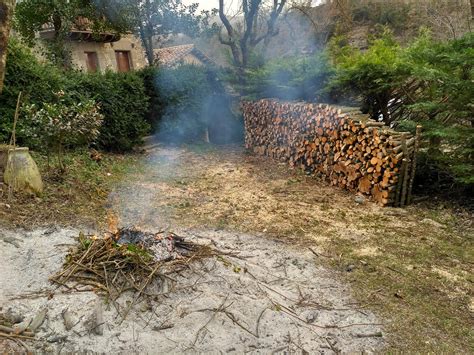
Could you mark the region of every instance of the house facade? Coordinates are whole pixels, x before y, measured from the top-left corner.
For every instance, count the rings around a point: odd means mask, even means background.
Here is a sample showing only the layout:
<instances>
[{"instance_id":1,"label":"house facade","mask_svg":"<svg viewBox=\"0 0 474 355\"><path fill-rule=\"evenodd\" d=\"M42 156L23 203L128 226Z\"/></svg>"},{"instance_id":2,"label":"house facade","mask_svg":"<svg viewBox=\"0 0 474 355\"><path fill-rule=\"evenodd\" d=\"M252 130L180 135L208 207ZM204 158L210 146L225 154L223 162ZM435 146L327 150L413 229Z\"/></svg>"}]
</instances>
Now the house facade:
<instances>
[{"instance_id":1,"label":"house facade","mask_svg":"<svg viewBox=\"0 0 474 355\"><path fill-rule=\"evenodd\" d=\"M120 35L113 33L93 33L89 27L87 21L78 20L68 35L66 44L71 56L72 64L74 68L87 72L103 72L109 70L116 72L125 72L140 69L144 67L148 64L140 39L131 34L124 35ZM54 38L55 30L51 24L45 24L38 35L41 40L47 41Z\"/></svg>"}]
</instances>

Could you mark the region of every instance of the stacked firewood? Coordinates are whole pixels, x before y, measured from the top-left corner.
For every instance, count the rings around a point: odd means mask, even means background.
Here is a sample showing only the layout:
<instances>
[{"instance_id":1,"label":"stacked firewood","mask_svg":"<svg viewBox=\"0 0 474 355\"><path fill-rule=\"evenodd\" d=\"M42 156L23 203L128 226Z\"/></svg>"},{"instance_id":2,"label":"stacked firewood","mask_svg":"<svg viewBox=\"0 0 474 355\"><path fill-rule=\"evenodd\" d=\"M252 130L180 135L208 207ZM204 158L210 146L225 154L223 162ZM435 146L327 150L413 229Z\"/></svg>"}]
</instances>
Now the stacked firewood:
<instances>
[{"instance_id":1,"label":"stacked firewood","mask_svg":"<svg viewBox=\"0 0 474 355\"><path fill-rule=\"evenodd\" d=\"M414 158L418 139L408 133L393 131L379 122L371 120L366 116L352 112L342 113L341 109L334 108L327 105L289 102L280 102L273 100L263 100L256 102L243 102L242 107L245 119L246 137L246 148L260 155L265 155L287 162L293 167L299 167L312 174L328 178L331 184L365 195L382 205L393 205L402 206L408 203L414 176L415 166Z\"/></svg>"}]
</instances>

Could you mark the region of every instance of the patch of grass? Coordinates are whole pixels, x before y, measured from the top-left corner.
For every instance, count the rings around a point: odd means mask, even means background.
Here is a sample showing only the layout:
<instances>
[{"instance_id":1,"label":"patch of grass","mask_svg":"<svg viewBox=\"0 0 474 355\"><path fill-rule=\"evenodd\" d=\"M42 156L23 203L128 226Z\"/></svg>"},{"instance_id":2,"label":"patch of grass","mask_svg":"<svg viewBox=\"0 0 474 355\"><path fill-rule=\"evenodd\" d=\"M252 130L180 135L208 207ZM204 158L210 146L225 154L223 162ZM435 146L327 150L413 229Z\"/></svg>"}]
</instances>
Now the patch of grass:
<instances>
[{"instance_id":1,"label":"patch of grass","mask_svg":"<svg viewBox=\"0 0 474 355\"><path fill-rule=\"evenodd\" d=\"M327 247L327 251L340 257L333 259L333 265L342 270L351 283L357 298L364 304L375 310L383 317L388 320L387 329L390 339L391 350L427 353L432 352L462 353L474 348L473 313L469 308L474 292L473 283L470 279L474 254L472 230L451 228L438 229L424 225L414 226L412 222L404 226L398 226L395 233L387 233L392 228L386 216L366 216L358 221L359 225L373 231L370 235L370 244L375 246L382 252L373 256L361 256L356 252L361 245L355 245L349 240L334 238ZM415 209L408 220L419 219L425 214L434 215L431 211ZM461 226L464 221L451 214L448 220ZM347 273L344 268L351 263L358 266L353 272Z\"/></svg>"},{"instance_id":2,"label":"patch of grass","mask_svg":"<svg viewBox=\"0 0 474 355\"><path fill-rule=\"evenodd\" d=\"M140 155L122 155L107 153L102 153L102 159L98 162L91 158L89 152L84 150L65 153L64 160L67 169L66 173L60 173L54 162L49 162L46 156L33 152L32 154L40 170L44 182L45 188L43 195L39 198L16 193L7 201L7 192L3 191L4 203L0 211L0 223L6 227L18 227L31 228L54 224L65 226L89 226L93 228L100 227L106 222L106 206L110 192L131 170L136 171L140 166Z\"/></svg>"}]
</instances>

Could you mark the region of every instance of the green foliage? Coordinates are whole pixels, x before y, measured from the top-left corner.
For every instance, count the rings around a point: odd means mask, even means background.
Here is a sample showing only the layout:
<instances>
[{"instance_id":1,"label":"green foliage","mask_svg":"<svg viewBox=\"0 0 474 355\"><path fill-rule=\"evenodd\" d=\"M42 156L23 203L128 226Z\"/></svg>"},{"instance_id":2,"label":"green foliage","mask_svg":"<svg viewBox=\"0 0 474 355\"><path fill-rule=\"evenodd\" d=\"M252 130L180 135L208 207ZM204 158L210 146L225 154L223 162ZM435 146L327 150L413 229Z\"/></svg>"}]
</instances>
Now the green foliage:
<instances>
[{"instance_id":1,"label":"green foliage","mask_svg":"<svg viewBox=\"0 0 474 355\"><path fill-rule=\"evenodd\" d=\"M417 100L411 107L417 115L422 115L426 119L435 118L444 122L455 122L468 121L472 124L474 113L474 60L474 33L469 33L460 39L446 42L437 42L431 39L428 33L423 32L420 36L406 51L404 59L411 68L411 78L417 81L423 89L416 93Z\"/></svg>"},{"instance_id":2,"label":"green foliage","mask_svg":"<svg viewBox=\"0 0 474 355\"><path fill-rule=\"evenodd\" d=\"M56 106L58 99L54 93L63 91L67 94L64 98L66 106L70 105L82 113L83 106L77 107L82 101L82 105L89 103L88 98L99 104L100 112L104 117L98 140L99 146L106 149L120 151L129 150L141 141L141 137L148 132L149 127L144 118L148 108L148 97L145 92L143 81L136 73L126 73L86 74L78 72L65 72L52 65L45 63L40 63L30 50L13 38L9 44L9 51L7 63L4 92L0 96L0 141L8 141L11 134L14 114L18 92L22 92L22 104L27 105L34 105L39 108L61 109ZM32 136L33 128L31 120L26 120L23 113L18 123L17 132L17 139L19 143L38 148L44 148L48 146L46 139L42 134L38 134L35 140Z\"/></svg>"},{"instance_id":3,"label":"green foliage","mask_svg":"<svg viewBox=\"0 0 474 355\"><path fill-rule=\"evenodd\" d=\"M148 99L143 82L139 75L134 72L120 73L106 72L105 74L97 73L90 73L86 74L78 72L68 73L68 85L65 91L75 92L79 92L95 100L100 106L101 113L105 116L98 140L99 146L104 149L116 151L126 151L131 149L136 145L142 143L142 138L149 130L149 126L145 120L145 115L148 110Z\"/></svg>"},{"instance_id":4,"label":"green foliage","mask_svg":"<svg viewBox=\"0 0 474 355\"><path fill-rule=\"evenodd\" d=\"M401 31L407 27L411 5L400 1L390 1L388 2L372 2L368 4L364 4L356 5L352 11L352 16L356 22L367 23L374 25L382 25L390 27L393 31Z\"/></svg>"},{"instance_id":5,"label":"green foliage","mask_svg":"<svg viewBox=\"0 0 474 355\"><path fill-rule=\"evenodd\" d=\"M149 119L153 124L155 128L163 138L175 140L186 139L197 139L202 133L208 117L205 113L206 109L206 101L213 91L213 83L207 70L203 67L192 65L181 65L175 68L147 69L141 72L145 80L145 86L151 98L151 106L154 110L149 113Z\"/></svg>"},{"instance_id":6,"label":"green foliage","mask_svg":"<svg viewBox=\"0 0 474 355\"><path fill-rule=\"evenodd\" d=\"M54 151L57 155L59 164L61 171L65 169L62 158L62 153L65 147L75 147L86 146L91 143L98 137L103 119L103 115L99 113L99 108L93 100L83 100L75 98L66 97L63 91L55 94L57 100L52 103L45 103L39 107L35 104L27 105L23 108L27 128L26 133L29 137L31 143L36 142L37 146L43 147L48 152Z\"/></svg>"},{"instance_id":7,"label":"green foliage","mask_svg":"<svg viewBox=\"0 0 474 355\"><path fill-rule=\"evenodd\" d=\"M376 118L382 113L384 121L405 130L409 129L413 131L416 124L422 124L424 128L425 146L419 175L424 177L425 183L440 187L455 183L472 186L474 173L473 159L474 145L473 119L474 115L474 61L474 34L470 33L460 39L446 42L435 42L424 30L417 39L406 48L402 48L394 41L389 32L385 32L383 36L372 41L368 50L364 52L348 46L339 46L335 40L330 50L336 66L336 76L331 85L349 94Z\"/></svg>"},{"instance_id":8,"label":"green foliage","mask_svg":"<svg viewBox=\"0 0 474 355\"><path fill-rule=\"evenodd\" d=\"M51 65L39 63L36 57L17 40L13 37L9 42L5 80L3 93L0 96L0 141L7 141L11 134L14 115L18 94L22 91L22 102L42 104L44 102L53 102L55 98L54 92L60 91L64 86L66 80L62 72L55 67ZM18 124L17 137L20 142L25 140L24 131L25 122L20 118Z\"/></svg>"},{"instance_id":9,"label":"green foliage","mask_svg":"<svg viewBox=\"0 0 474 355\"><path fill-rule=\"evenodd\" d=\"M60 66L70 66L70 56L65 46L65 41L71 29L75 27L82 27L86 21L88 29L92 30L95 34L105 32L125 33L130 27L125 18L117 13L113 4L108 0L97 1L87 0L21 0L16 6L14 22L14 27L26 42L30 45L35 44L37 32L41 30L43 25L50 23L54 31L54 37L46 44L47 52L49 59ZM83 23L77 23L80 19Z\"/></svg>"},{"instance_id":10,"label":"green foliage","mask_svg":"<svg viewBox=\"0 0 474 355\"><path fill-rule=\"evenodd\" d=\"M212 21L215 11L204 10L198 13L199 3L188 4L180 0L165 1L159 0L146 1L140 0L116 0L113 6L123 19L127 22L130 29L139 35L141 39L148 59L150 63L154 63L153 45L153 41L158 36L163 39L172 34L176 34L181 33L194 38L200 35L207 34L213 34L218 30L217 25Z\"/></svg>"},{"instance_id":11,"label":"green foliage","mask_svg":"<svg viewBox=\"0 0 474 355\"><path fill-rule=\"evenodd\" d=\"M326 87L333 73L332 66L329 64L327 56L323 54L307 57L297 57L279 58L271 61L256 68L247 71L246 87L244 88L244 92L248 99L253 99L266 98L270 97L288 100L327 101L327 92Z\"/></svg>"},{"instance_id":12,"label":"green foliage","mask_svg":"<svg viewBox=\"0 0 474 355\"><path fill-rule=\"evenodd\" d=\"M389 103L395 96L395 91L405 83L410 73L410 68L402 56L403 50L393 38L390 31L385 30L380 37L371 40L369 49L364 52L344 44L340 38L334 38L331 43L330 50L331 55L336 65L336 75L331 84L333 89L361 99L363 103L363 110L375 118L382 114L386 122L390 124Z\"/></svg>"},{"instance_id":13,"label":"green foliage","mask_svg":"<svg viewBox=\"0 0 474 355\"><path fill-rule=\"evenodd\" d=\"M412 104L407 105L410 111L402 118L401 126L405 127L412 122L421 123L425 128L425 137L429 139L426 164L427 175L432 176L434 181L441 182L449 182L453 179L458 183L474 186L474 62L474 33L469 33L460 39L446 42L434 42L428 34L424 33L406 50L405 59L411 68L411 75L409 80L417 83L417 90L409 94L404 100Z\"/></svg>"}]
</instances>

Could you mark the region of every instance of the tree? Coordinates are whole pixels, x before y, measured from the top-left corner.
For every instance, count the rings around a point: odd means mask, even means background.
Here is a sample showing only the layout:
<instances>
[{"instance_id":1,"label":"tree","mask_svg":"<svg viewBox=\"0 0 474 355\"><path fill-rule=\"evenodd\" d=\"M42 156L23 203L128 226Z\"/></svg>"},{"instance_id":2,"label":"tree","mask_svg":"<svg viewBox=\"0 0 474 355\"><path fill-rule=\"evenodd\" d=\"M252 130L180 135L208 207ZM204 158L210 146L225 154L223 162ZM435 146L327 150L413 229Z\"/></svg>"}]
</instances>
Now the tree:
<instances>
[{"instance_id":1,"label":"tree","mask_svg":"<svg viewBox=\"0 0 474 355\"><path fill-rule=\"evenodd\" d=\"M183 4L182 0L122 0L121 4L122 8L121 12L126 16L131 29L140 36L150 65L154 63L154 40L158 38L163 39L172 34L182 33L194 38L207 31L212 31L214 27L210 23L211 16L215 14L215 11L208 11L204 10L199 13L197 12L199 4L195 3L190 5Z\"/></svg>"},{"instance_id":2,"label":"tree","mask_svg":"<svg viewBox=\"0 0 474 355\"><path fill-rule=\"evenodd\" d=\"M52 40L47 43L47 47L49 56L52 61L60 66L66 67L70 67L70 56L65 44L66 39L73 28L78 26L79 22L87 24L88 29L92 30L96 34L103 32L124 33L128 30L128 24L123 16L118 13L115 7L111 4L112 0L103 0L99 1L89 0L24 0L18 3L15 15L15 27L27 43L33 45L36 38L36 33L42 29L45 24L51 23L54 30L54 36Z\"/></svg>"},{"instance_id":3,"label":"tree","mask_svg":"<svg viewBox=\"0 0 474 355\"><path fill-rule=\"evenodd\" d=\"M16 0L1 0L0 3L0 95L3 90L3 85L5 74L8 41L11 25L11 21L16 2Z\"/></svg>"},{"instance_id":4,"label":"tree","mask_svg":"<svg viewBox=\"0 0 474 355\"><path fill-rule=\"evenodd\" d=\"M249 66L249 62L252 50L262 42L266 46L270 43L271 38L278 34L277 22L288 0L273 0L268 12L263 0L242 0L243 22L243 27L241 32L238 27L233 25L225 13L225 0L219 0L219 16L227 33L226 38L219 31L219 38L221 43L230 47L233 59L233 63L236 67L240 81L244 78L245 71Z\"/></svg>"}]
</instances>

